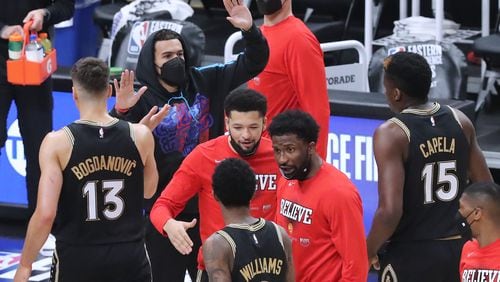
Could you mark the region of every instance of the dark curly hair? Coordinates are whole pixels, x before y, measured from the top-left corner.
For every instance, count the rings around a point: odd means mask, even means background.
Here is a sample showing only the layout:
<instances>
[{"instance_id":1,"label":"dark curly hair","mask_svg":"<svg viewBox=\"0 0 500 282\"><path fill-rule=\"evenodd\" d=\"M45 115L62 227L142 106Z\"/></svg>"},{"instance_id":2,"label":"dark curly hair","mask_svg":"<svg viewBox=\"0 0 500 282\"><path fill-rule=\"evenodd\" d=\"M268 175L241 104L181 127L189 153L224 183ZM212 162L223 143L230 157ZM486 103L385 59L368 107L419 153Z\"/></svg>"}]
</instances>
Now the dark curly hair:
<instances>
[{"instance_id":1,"label":"dark curly hair","mask_svg":"<svg viewBox=\"0 0 500 282\"><path fill-rule=\"evenodd\" d=\"M432 73L429 65L425 58L419 54L408 52L398 52L384 59L384 65L385 77L394 83L396 87L409 96L426 102L429 92L432 78Z\"/></svg>"},{"instance_id":2,"label":"dark curly hair","mask_svg":"<svg viewBox=\"0 0 500 282\"><path fill-rule=\"evenodd\" d=\"M288 110L274 117L268 129L268 131L271 137L276 136L282 136L288 134L295 134L299 138L307 142L317 142L319 130L319 126L311 115L305 112L298 110Z\"/></svg>"},{"instance_id":3,"label":"dark curly hair","mask_svg":"<svg viewBox=\"0 0 500 282\"><path fill-rule=\"evenodd\" d=\"M261 117L265 116L267 112L267 100L265 96L254 90L250 89L245 89L239 88L232 91L225 99L224 104L224 108L225 114L228 118L231 111L246 112L254 111L258 111Z\"/></svg>"},{"instance_id":4,"label":"dark curly hair","mask_svg":"<svg viewBox=\"0 0 500 282\"><path fill-rule=\"evenodd\" d=\"M218 164L212 177L212 186L215 195L225 207L248 207L256 189L256 178L254 173L246 161L236 158L229 158L224 160L219 164Z\"/></svg>"}]
</instances>

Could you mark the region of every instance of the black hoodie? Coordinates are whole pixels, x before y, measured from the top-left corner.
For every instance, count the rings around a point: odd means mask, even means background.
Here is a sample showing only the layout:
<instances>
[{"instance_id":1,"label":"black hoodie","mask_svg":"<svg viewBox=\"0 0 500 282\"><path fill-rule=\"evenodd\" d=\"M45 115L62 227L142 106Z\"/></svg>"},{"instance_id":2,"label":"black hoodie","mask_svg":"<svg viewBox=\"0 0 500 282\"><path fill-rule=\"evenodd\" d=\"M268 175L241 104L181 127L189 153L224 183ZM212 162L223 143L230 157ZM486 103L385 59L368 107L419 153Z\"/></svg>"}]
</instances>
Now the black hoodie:
<instances>
[{"instance_id":1,"label":"black hoodie","mask_svg":"<svg viewBox=\"0 0 500 282\"><path fill-rule=\"evenodd\" d=\"M262 35L259 29L254 24L248 32L243 32L243 37L246 44L246 48L235 61L225 64L216 64L203 67L188 67L188 74L189 80L186 87L180 91L170 93L159 83L159 77L154 65L154 48L153 39L156 33L150 35L141 50L136 70L137 78L142 85L146 85L148 89L138 102L124 115L118 114L113 108L111 115L133 122L137 122L144 117L153 106L163 106L173 97L178 97L182 94L188 102L189 107L180 99L172 99L169 104L173 106L166 118L158 125L153 132L155 139L155 157L159 174L158 190L152 200L156 199L168 183L185 156L189 153L200 143L223 134L224 130L224 113L223 106L224 100L230 91L251 79L263 70L267 63L269 55L269 50L266 39ZM192 202L186 207L185 212L197 212L197 204ZM185 52L184 56L187 65L189 65L189 54ZM182 46L185 51L185 44L181 39Z\"/></svg>"}]
</instances>

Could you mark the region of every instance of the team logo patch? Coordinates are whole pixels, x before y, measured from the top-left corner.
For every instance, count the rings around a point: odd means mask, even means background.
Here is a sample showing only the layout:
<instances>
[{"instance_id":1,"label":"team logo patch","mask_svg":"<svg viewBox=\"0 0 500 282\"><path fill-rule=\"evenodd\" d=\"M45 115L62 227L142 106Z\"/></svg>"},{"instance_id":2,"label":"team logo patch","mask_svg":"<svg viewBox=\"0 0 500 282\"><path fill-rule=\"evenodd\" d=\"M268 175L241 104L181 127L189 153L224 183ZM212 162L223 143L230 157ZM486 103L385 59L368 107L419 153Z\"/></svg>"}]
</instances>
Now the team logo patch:
<instances>
[{"instance_id":1,"label":"team logo patch","mask_svg":"<svg viewBox=\"0 0 500 282\"><path fill-rule=\"evenodd\" d=\"M254 81L255 85L260 85L260 78L257 76L253 78L253 83Z\"/></svg>"},{"instance_id":2,"label":"team logo patch","mask_svg":"<svg viewBox=\"0 0 500 282\"><path fill-rule=\"evenodd\" d=\"M386 282L397 282L398 280L395 272L391 264L388 264L384 269L381 276L381 280L379 281Z\"/></svg>"},{"instance_id":3,"label":"team logo patch","mask_svg":"<svg viewBox=\"0 0 500 282\"><path fill-rule=\"evenodd\" d=\"M143 21L141 22L135 22L132 28L129 41L127 50L129 54L134 55L138 55L144 44L148 36L157 31L161 29L168 29L176 32L180 34L182 30L183 26L180 24L164 21Z\"/></svg>"},{"instance_id":4,"label":"team logo patch","mask_svg":"<svg viewBox=\"0 0 500 282\"><path fill-rule=\"evenodd\" d=\"M301 245L301 246L306 247L308 247L310 244L310 239L308 238L300 238L299 241Z\"/></svg>"},{"instance_id":5,"label":"team logo patch","mask_svg":"<svg viewBox=\"0 0 500 282\"><path fill-rule=\"evenodd\" d=\"M406 47L404 46L396 46L398 47L393 47L389 49L388 50L388 56L392 55L399 52L404 52L406 51Z\"/></svg>"}]
</instances>

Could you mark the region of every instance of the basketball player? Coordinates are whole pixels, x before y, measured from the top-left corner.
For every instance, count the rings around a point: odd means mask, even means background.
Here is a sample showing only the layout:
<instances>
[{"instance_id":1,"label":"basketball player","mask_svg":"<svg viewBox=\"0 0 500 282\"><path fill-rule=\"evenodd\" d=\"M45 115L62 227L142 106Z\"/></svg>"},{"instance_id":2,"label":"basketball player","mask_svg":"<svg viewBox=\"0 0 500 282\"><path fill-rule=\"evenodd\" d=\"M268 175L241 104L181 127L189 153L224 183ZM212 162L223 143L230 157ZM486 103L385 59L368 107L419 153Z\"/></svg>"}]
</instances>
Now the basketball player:
<instances>
[{"instance_id":1,"label":"basketball player","mask_svg":"<svg viewBox=\"0 0 500 282\"><path fill-rule=\"evenodd\" d=\"M95 58L84 58L76 62L71 71L73 86L73 98L80 113L80 119L55 132L51 132L45 137L40 150L41 175L36 209L30 221L20 262L14 281L28 281L32 265L56 218L55 232L56 242L50 281L151 281L151 271L144 245L143 232L144 225L143 206L143 198L149 198L154 194L158 177L153 153L154 149L154 142L151 131L145 126L121 121L107 114L107 101L112 91L109 81L109 69L105 63Z\"/></svg>"},{"instance_id":2,"label":"basketball player","mask_svg":"<svg viewBox=\"0 0 500 282\"><path fill-rule=\"evenodd\" d=\"M465 237L474 238L473 240L467 241L463 247L460 264L460 273L461 281L465 282L480 281L495 281L500 279L500 185L488 182L486 183L475 183L467 187L462 195L460 200L459 217L459 227Z\"/></svg>"},{"instance_id":3,"label":"basketball player","mask_svg":"<svg viewBox=\"0 0 500 282\"><path fill-rule=\"evenodd\" d=\"M152 223L161 234L168 237L176 249L183 254L188 254L192 252L193 243L186 230L195 226L197 220L187 221L176 220L175 216L183 209L189 199L195 195L199 196L200 224L200 235L203 242L213 233L224 227L224 222L221 209L213 195L212 184L212 176L216 165L221 161L227 158L241 158L247 161L255 172L257 180L256 192L250 204L250 208L252 216L269 220L274 220L276 211L276 183L279 170L273 159L272 143L268 138L262 137L262 133L265 128L267 105L265 97L256 91L249 89L237 89L228 95L224 102L225 121L229 134L208 141L197 146L184 160L163 192L153 206L150 216ZM202 253L200 250L198 257L198 278L203 282L207 278L203 263Z\"/></svg>"},{"instance_id":4,"label":"basketball player","mask_svg":"<svg viewBox=\"0 0 500 282\"><path fill-rule=\"evenodd\" d=\"M250 211L250 201L255 193L256 181L255 175L249 165L243 160L235 158L229 158L221 162L216 168L212 178L212 185L215 199L219 202L226 226L209 237L202 246L204 260L207 273L210 281L240 281L244 282L253 281L295 281L291 249L291 242L284 229L273 222L251 216Z\"/></svg>"},{"instance_id":5,"label":"basketball player","mask_svg":"<svg viewBox=\"0 0 500 282\"><path fill-rule=\"evenodd\" d=\"M275 159L279 166L282 176L278 182L278 197L279 208L276 222L286 229L292 241L294 263L297 281L367 281L368 268L365 262L367 258L364 228L362 217L362 201L356 188L347 176L323 160L316 151L316 144L319 132L319 126L310 114L297 110L290 110L276 116L269 127L269 132L272 139Z\"/></svg>"},{"instance_id":6,"label":"basketball player","mask_svg":"<svg viewBox=\"0 0 500 282\"><path fill-rule=\"evenodd\" d=\"M374 152L378 167L378 180L379 202L367 240L369 263L378 267L377 253L385 242L390 241L380 253L381 268L380 273L381 281L459 281L459 272L458 267L463 241L456 226L455 216L458 209L458 201L468 181L493 181L477 142L474 127L469 119L459 110L428 101L428 94L431 83L431 70L425 58L415 53L400 52L386 58L384 62L384 78L385 94L391 109L395 113L395 117L387 121L377 128L374 135Z\"/></svg>"}]
</instances>

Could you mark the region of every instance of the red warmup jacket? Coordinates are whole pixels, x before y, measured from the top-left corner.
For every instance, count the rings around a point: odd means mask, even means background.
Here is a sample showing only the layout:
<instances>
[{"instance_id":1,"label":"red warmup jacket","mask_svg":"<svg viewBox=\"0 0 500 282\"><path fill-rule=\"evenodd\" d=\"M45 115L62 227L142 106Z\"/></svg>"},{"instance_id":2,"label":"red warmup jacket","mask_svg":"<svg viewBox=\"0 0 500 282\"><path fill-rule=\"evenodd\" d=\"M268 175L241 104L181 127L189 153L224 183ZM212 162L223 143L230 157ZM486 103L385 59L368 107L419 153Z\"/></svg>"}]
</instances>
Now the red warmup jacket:
<instances>
[{"instance_id":1,"label":"red warmup jacket","mask_svg":"<svg viewBox=\"0 0 500 282\"><path fill-rule=\"evenodd\" d=\"M198 193L199 199L200 225L200 235L203 242L212 234L225 226L220 206L213 196L212 183L212 176L217 164L225 158L242 158L230 148L228 137L224 135L199 145L187 156L165 189L155 203L150 214L150 219L157 230L166 236L163 227L167 221L180 213L189 199ZM276 209L276 196L277 178L279 174L278 167L274 159L274 155L270 139L263 137L255 154L243 159L248 162L255 173L257 179L256 192L250 206L252 216L269 220L275 220ZM204 269L201 247L198 256L198 268Z\"/></svg>"},{"instance_id":2,"label":"red warmup jacket","mask_svg":"<svg viewBox=\"0 0 500 282\"><path fill-rule=\"evenodd\" d=\"M478 241L474 239L474 240L466 242L463 247L460 264L460 276L462 282L500 281L500 239L487 246L480 248Z\"/></svg>"},{"instance_id":3,"label":"red warmup jacket","mask_svg":"<svg viewBox=\"0 0 500 282\"><path fill-rule=\"evenodd\" d=\"M274 26L261 26L261 30L268 42L270 50L269 62L261 73L248 82L248 87L260 92L267 97L268 105L267 120L271 121L273 117L288 109L299 109L309 113L313 117L320 127L317 149L318 154L324 159L326 158L329 127L330 109L326 83L326 78L323 54L317 39L302 21L293 16L291 16ZM263 136L268 136L266 131Z\"/></svg>"},{"instance_id":4,"label":"red warmup jacket","mask_svg":"<svg viewBox=\"0 0 500 282\"><path fill-rule=\"evenodd\" d=\"M292 250L297 282L320 281L352 281L367 282L368 262L363 222L361 198L356 188L346 176L331 165L324 162L317 174L311 178L304 181L280 179L278 183L278 199L279 211L277 215L277 223L286 229L292 241Z\"/></svg>"}]
</instances>

